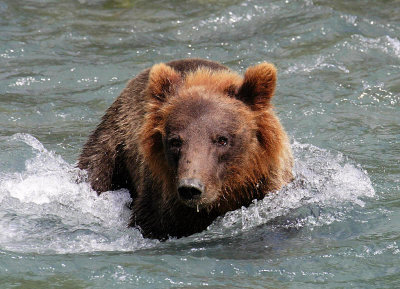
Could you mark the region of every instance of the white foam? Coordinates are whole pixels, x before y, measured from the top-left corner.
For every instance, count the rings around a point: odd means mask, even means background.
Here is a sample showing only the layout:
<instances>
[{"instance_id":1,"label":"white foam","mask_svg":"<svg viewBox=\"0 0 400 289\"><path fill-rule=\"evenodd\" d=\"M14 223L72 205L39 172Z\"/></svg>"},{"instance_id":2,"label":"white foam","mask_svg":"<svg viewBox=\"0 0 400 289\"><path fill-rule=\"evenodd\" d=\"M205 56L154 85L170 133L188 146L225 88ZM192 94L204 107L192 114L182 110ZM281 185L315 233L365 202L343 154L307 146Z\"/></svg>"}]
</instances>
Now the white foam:
<instances>
[{"instance_id":1,"label":"white foam","mask_svg":"<svg viewBox=\"0 0 400 289\"><path fill-rule=\"evenodd\" d=\"M253 228L262 224L266 224L278 217L283 217L284 222L279 225L296 228L304 226L320 226L329 224L335 221L341 221L340 217L344 217L341 213L344 206L358 206L363 207L365 204L363 199L373 197L376 193L366 172L358 166L347 163L341 154L334 155L327 151L308 144L301 144L295 141L292 145L295 157L294 176L294 181L278 192L269 194L261 201L255 201L250 207L230 212L223 218L208 227L211 232L220 235L228 234L233 235ZM321 207L325 208L323 215L318 211Z\"/></svg>"},{"instance_id":2,"label":"white foam","mask_svg":"<svg viewBox=\"0 0 400 289\"><path fill-rule=\"evenodd\" d=\"M64 161L61 157L49 151L36 139L28 134L17 134L12 137L12 141L25 143L36 153L33 158L26 160L25 169L21 172L0 174L0 248L12 251L65 253L103 251L133 251L143 248L155 246L159 241L144 239L138 230L127 227L131 213L127 205L131 200L128 192L124 190L103 193L99 197L85 180L85 173ZM294 142L293 147L296 159L294 171L296 180L277 193L272 193L263 200L256 202L248 208L243 208L229 213L212 224L207 231L197 236L202 240L240 233L262 224L266 224L277 217L290 217L303 210L310 212L298 220L287 225L292 226L318 226L339 220L340 208L346 203L352 206L364 206L364 197L373 197L374 190L366 172L359 167L348 162L339 154L335 155L311 145ZM333 214L326 213L318 218L314 218L313 209L319 206L329 206L339 213Z\"/></svg>"},{"instance_id":3,"label":"white foam","mask_svg":"<svg viewBox=\"0 0 400 289\"><path fill-rule=\"evenodd\" d=\"M141 248L154 245L154 241L145 240L137 229L126 228L129 221L130 211L127 206L131 200L128 192L124 190L104 193L98 197L85 180L85 174L52 152L47 151L41 143L29 134L16 134L11 138L15 141L24 142L36 152L36 157L26 160L24 172L9 174L0 174L0 232L0 247L7 250L66 253L73 252L108 251L118 250L125 251L132 251Z\"/></svg>"},{"instance_id":4,"label":"white foam","mask_svg":"<svg viewBox=\"0 0 400 289\"><path fill-rule=\"evenodd\" d=\"M351 48L353 48L356 50L367 51L372 49L376 49L382 51L382 52L391 56L400 57L400 43L399 39L395 37L393 38L387 35L376 38L371 38L360 35L353 35L352 38L353 40L357 41L356 45L361 47L354 47L354 45L349 44Z\"/></svg>"}]
</instances>

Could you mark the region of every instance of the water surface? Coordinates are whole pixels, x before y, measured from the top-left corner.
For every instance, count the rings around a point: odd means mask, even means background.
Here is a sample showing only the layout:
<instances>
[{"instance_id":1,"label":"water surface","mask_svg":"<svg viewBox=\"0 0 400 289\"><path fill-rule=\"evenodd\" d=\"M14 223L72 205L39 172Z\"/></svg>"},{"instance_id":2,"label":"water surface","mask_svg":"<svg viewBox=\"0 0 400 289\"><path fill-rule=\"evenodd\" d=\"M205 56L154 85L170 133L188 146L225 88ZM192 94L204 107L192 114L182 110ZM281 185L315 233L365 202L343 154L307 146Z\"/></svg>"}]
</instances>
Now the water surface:
<instances>
[{"instance_id":1,"label":"water surface","mask_svg":"<svg viewBox=\"0 0 400 289\"><path fill-rule=\"evenodd\" d=\"M400 7L398 1L222 1L208 0L176 1L82 0L78 1L33 0L29 1L0 1L0 288L177 288L182 287L247 288L400 288L400 36ZM160 242L143 238L138 230L125 227L129 221L129 194L124 190L109 192L97 197L85 180L84 173L74 168L80 149L104 112L117 96L131 77L155 63L185 57L200 57L215 60L243 73L248 66L264 61L273 62L278 68L278 85L274 102L279 116L290 135L295 157L295 181L277 193L218 219L204 232L185 238Z\"/></svg>"}]
</instances>

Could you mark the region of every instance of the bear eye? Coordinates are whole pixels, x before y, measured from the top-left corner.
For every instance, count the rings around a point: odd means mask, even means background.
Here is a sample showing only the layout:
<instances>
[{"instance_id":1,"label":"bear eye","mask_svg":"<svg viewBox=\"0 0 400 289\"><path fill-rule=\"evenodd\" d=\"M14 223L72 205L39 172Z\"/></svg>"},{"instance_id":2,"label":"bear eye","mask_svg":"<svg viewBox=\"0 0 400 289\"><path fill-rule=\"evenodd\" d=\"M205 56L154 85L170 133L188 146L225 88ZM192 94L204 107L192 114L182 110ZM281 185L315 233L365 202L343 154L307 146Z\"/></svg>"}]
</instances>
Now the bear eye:
<instances>
[{"instance_id":1,"label":"bear eye","mask_svg":"<svg viewBox=\"0 0 400 289\"><path fill-rule=\"evenodd\" d=\"M179 138L173 138L171 139L170 139L168 143L170 148L177 149L181 148L182 144L182 140Z\"/></svg>"},{"instance_id":2,"label":"bear eye","mask_svg":"<svg viewBox=\"0 0 400 289\"><path fill-rule=\"evenodd\" d=\"M226 146L228 144L228 140L227 137L221 136L217 137L217 138L215 142L218 146Z\"/></svg>"}]
</instances>

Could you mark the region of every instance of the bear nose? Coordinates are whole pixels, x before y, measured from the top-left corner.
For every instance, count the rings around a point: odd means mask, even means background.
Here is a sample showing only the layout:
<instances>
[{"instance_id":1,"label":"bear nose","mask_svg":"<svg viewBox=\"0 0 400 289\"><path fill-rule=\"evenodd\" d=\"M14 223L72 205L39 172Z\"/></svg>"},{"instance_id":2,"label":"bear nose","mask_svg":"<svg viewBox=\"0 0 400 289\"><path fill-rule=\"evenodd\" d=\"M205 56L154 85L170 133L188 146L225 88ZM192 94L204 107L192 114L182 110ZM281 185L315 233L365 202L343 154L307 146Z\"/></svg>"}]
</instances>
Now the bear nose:
<instances>
[{"instance_id":1,"label":"bear nose","mask_svg":"<svg viewBox=\"0 0 400 289\"><path fill-rule=\"evenodd\" d=\"M196 179L184 179L179 181L178 188L178 192L181 198L185 200L189 200L196 199L200 198L200 196L204 191L204 185L200 180Z\"/></svg>"}]
</instances>

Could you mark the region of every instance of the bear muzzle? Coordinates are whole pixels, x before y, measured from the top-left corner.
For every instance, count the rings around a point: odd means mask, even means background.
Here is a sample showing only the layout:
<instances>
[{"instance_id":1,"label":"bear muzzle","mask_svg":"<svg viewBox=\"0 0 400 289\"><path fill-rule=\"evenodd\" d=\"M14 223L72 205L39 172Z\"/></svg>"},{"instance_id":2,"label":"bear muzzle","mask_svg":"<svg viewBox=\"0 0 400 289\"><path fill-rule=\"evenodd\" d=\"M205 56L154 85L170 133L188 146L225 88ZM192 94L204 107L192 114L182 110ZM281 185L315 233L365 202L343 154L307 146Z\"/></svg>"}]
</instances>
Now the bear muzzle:
<instances>
[{"instance_id":1,"label":"bear muzzle","mask_svg":"<svg viewBox=\"0 0 400 289\"><path fill-rule=\"evenodd\" d=\"M195 201L200 200L203 193L204 193L205 187L203 183L199 180L194 178L189 178L187 179L181 179L178 184L178 193L181 199L187 202L188 201Z\"/></svg>"}]
</instances>

